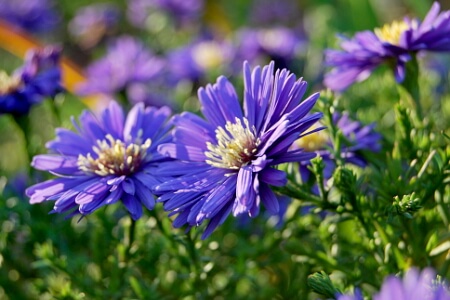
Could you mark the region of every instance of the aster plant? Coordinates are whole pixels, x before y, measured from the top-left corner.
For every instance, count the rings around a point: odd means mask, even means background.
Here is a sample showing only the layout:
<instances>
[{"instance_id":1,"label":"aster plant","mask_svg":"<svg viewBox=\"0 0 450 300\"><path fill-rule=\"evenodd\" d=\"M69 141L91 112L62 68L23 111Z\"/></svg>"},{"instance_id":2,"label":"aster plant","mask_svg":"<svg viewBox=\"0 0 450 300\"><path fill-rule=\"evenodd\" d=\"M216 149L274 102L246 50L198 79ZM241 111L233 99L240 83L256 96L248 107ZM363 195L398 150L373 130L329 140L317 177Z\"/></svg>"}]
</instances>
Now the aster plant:
<instances>
[{"instance_id":1,"label":"aster plant","mask_svg":"<svg viewBox=\"0 0 450 300\"><path fill-rule=\"evenodd\" d=\"M111 102L98 120L92 113L85 111L79 118L80 124L73 122L76 132L62 128L56 129L57 138L46 145L51 153L35 156L31 165L38 170L48 171L58 177L29 187L26 191L32 204L47 201L55 201L52 213L66 213L70 216L80 214L84 216L90 214L101 207L121 201L130 214L133 220L139 219L143 212L142 205L150 210L154 207L155 201L151 191L153 185L160 182L161 177L155 175L157 169L160 162L166 159L156 151L159 144L170 142L168 119L171 111L166 107L160 108L146 107L142 104L135 105L125 118L123 110L116 102Z\"/></svg>"},{"instance_id":2,"label":"aster plant","mask_svg":"<svg viewBox=\"0 0 450 300\"><path fill-rule=\"evenodd\" d=\"M47 47L45 48L32 50L27 53L24 64L11 75L8 75L5 71L0 71L0 114L10 114L18 116L27 114L32 106L41 102L46 98L52 98L57 94L63 91L61 84L60 53L60 49L53 47Z\"/></svg>"},{"instance_id":3,"label":"aster plant","mask_svg":"<svg viewBox=\"0 0 450 300\"><path fill-rule=\"evenodd\" d=\"M243 64L244 88L243 111L240 104L235 89L225 77L219 77L216 83L199 89L198 94L204 119L190 112L183 113L174 118L173 142L160 145L158 152L176 160L169 163L160 171L174 178L156 186L155 190L160 196L158 201L163 202L166 210L177 216L174 222L174 227L181 227L185 225L189 228L209 222L201 238L206 238L231 214L235 216L246 214L254 218L259 212L262 203L273 215L279 211L278 199L270 186L284 186L287 182L287 177L284 171L278 170L276 166L283 163L308 160L314 157L314 153L305 153L303 149L289 150L292 143L304 135L306 131L322 117L321 113L309 114L319 96L317 93L301 101L307 85L302 79L297 80L287 69L274 71L274 62L262 68L258 66L251 71L247 62Z\"/></svg>"},{"instance_id":4,"label":"aster plant","mask_svg":"<svg viewBox=\"0 0 450 300\"><path fill-rule=\"evenodd\" d=\"M325 75L324 83L328 88L338 91L344 90L355 82L361 81L367 78L373 70L385 62L393 68L397 82L403 82L407 74L407 63L415 60L415 54L420 51L433 51L437 52L450 51L450 11L440 12L440 4L435 1L423 21L407 18L401 21L395 21L391 24L385 25L381 28L377 28L373 31L357 32L353 38L342 37L341 50L326 50L325 55L325 63L333 69Z\"/></svg>"}]
</instances>

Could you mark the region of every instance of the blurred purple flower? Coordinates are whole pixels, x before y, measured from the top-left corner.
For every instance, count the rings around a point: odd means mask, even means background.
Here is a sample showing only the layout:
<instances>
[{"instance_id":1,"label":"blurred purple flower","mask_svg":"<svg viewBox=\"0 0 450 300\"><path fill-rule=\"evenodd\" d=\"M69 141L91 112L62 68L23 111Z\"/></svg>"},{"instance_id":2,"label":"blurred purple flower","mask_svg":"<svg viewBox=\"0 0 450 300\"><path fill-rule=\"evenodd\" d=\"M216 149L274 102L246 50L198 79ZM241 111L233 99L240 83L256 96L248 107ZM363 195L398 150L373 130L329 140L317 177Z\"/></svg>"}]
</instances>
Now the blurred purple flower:
<instances>
[{"instance_id":1,"label":"blurred purple flower","mask_svg":"<svg viewBox=\"0 0 450 300\"><path fill-rule=\"evenodd\" d=\"M152 13L159 11L161 11L171 16L176 22L181 24L190 21L194 21L199 19L204 5L203 0L131 0L128 4L128 18L131 23L137 27L144 28L146 27L147 19L152 17Z\"/></svg>"},{"instance_id":2,"label":"blurred purple flower","mask_svg":"<svg viewBox=\"0 0 450 300\"><path fill-rule=\"evenodd\" d=\"M346 112L341 114L337 112L333 114L333 122L337 129L341 131L346 141L342 146L340 156L346 162L360 167L364 167L368 164L359 151L367 151L376 152L380 151L381 147L380 143L381 135L373 130L375 124L364 126L359 122L351 120ZM293 146L303 148L307 151L314 151L322 158L325 165L324 173L324 177L327 181L332 176L336 166L334 160L334 156L330 150L333 146L330 136L324 130L301 138ZM304 181L309 179L311 172L308 167L309 163L302 163L300 166L300 172Z\"/></svg>"},{"instance_id":3,"label":"blurred purple flower","mask_svg":"<svg viewBox=\"0 0 450 300\"><path fill-rule=\"evenodd\" d=\"M47 48L31 50L27 53L24 64L9 77L4 71L0 71L0 114L9 113L7 114L20 115L27 114L32 105L39 103L45 98L49 97L53 97L58 93L62 92L61 79L61 70L59 65L60 55L60 50L53 47L45 47Z\"/></svg>"},{"instance_id":4,"label":"blurred purple flower","mask_svg":"<svg viewBox=\"0 0 450 300\"><path fill-rule=\"evenodd\" d=\"M367 78L375 68L383 63L387 63L393 68L397 82L403 82L406 70L406 64L416 52L424 50L431 51L450 51L450 11L439 13L440 7L439 3L435 2L423 21L405 18L401 23L397 21L374 30L356 33L352 39L342 38L341 46L342 50L326 50L325 59L327 65L333 68L330 72L325 75L324 83L329 89L341 91L357 81L361 81Z\"/></svg>"},{"instance_id":5,"label":"blurred purple flower","mask_svg":"<svg viewBox=\"0 0 450 300\"><path fill-rule=\"evenodd\" d=\"M26 31L38 33L54 30L59 22L59 17L53 7L53 2L50 0L0 0L0 18Z\"/></svg>"},{"instance_id":6,"label":"blurred purple flower","mask_svg":"<svg viewBox=\"0 0 450 300\"><path fill-rule=\"evenodd\" d=\"M82 47L87 48L95 46L105 34L106 34L118 23L120 15L119 9L114 5L106 3L99 3L87 6L86 6L79 9L76 13L75 17L69 22L69 31L78 41Z\"/></svg>"},{"instance_id":7,"label":"blurred purple flower","mask_svg":"<svg viewBox=\"0 0 450 300\"><path fill-rule=\"evenodd\" d=\"M235 50L229 42L225 41L220 41L212 39L202 39L189 45L174 50L168 54L168 66L170 70L171 81L178 82L178 81L187 79L193 81L197 81L213 71L217 72L222 71L228 67L233 60Z\"/></svg>"},{"instance_id":8,"label":"blurred purple flower","mask_svg":"<svg viewBox=\"0 0 450 300\"><path fill-rule=\"evenodd\" d=\"M287 183L286 173L273 167L281 163L308 160L315 156L300 150L288 151L290 145L322 117L320 113L308 115L320 95L315 94L303 101L301 99L306 89L307 83L297 79L287 70L278 70L274 73L274 63L263 68L257 67L251 71L249 65L244 62L244 110L243 112L234 88L224 76L219 77L216 83L199 89L198 94L206 120L190 112L186 112L174 118L173 143L163 144L158 148L161 153L175 159L162 168L163 174L173 176L174 179L158 185L155 190L160 196L158 201L164 202L164 209L178 215L174 221L174 227L180 227L186 225L190 228L209 221L202 238L208 237L231 213L235 216L247 213L251 218L258 214L262 202L270 213L275 214L279 211L279 203L270 186L283 186Z\"/></svg>"},{"instance_id":9,"label":"blurred purple flower","mask_svg":"<svg viewBox=\"0 0 450 300\"><path fill-rule=\"evenodd\" d=\"M242 29L237 35L239 47L237 54L239 60L247 60L253 63L259 63L270 60L274 60L276 68L288 68L294 59L299 53L304 45L304 41L300 39L298 34L293 30L286 27L274 27L270 28L249 29L251 28Z\"/></svg>"},{"instance_id":10,"label":"blurred purple flower","mask_svg":"<svg viewBox=\"0 0 450 300\"><path fill-rule=\"evenodd\" d=\"M294 26L298 25L299 20L302 20L301 15L302 10L299 5L298 1L292 0L280 0L276 1L270 0L254 0L253 3L250 14L250 21L253 25L260 26L267 26L268 24L280 26L280 25L287 26Z\"/></svg>"},{"instance_id":11,"label":"blurred purple flower","mask_svg":"<svg viewBox=\"0 0 450 300\"><path fill-rule=\"evenodd\" d=\"M163 86L166 80L164 72L165 62L163 59L156 56L139 41L132 37L128 36L124 36L119 38L108 48L108 52L104 57L90 65L87 69L87 81L80 85L77 90L77 93L82 96L100 93L108 95L113 95L119 93L125 93L132 103L136 103L143 99L152 99L152 95L146 95L149 97L142 97L142 93L136 93L137 88L133 88L134 85L138 85L147 84L154 87ZM146 104L154 104L152 103L146 102Z\"/></svg>"},{"instance_id":12,"label":"blurred purple flower","mask_svg":"<svg viewBox=\"0 0 450 300\"><path fill-rule=\"evenodd\" d=\"M394 276L390 276L385 279L382 285L380 292L374 295L373 299L376 300L450 300L450 293L445 285L441 283L436 283L436 273L430 268L425 269L421 272L415 268L411 268L405 275L402 280L401 278ZM363 298L361 294L355 295L337 295L337 300L362 300Z\"/></svg>"},{"instance_id":13,"label":"blurred purple flower","mask_svg":"<svg viewBox=\"0 0 450 300\"><path fill-rule=\"evenodd\" d=\"M100 119L96 119L92 114L86 111L79 117L80 123L72 122L77 132L61 128L56 130L57 138L46 145L53 154L39 155L35 156L32 163L33 167L39 170L47 171L59 177L29 187L26 191L32 204L50 200L55 201L53 213L64 213L68 212L70 217L77 214L87 215L105 205L112 204L121 200L134 220L139 219L143 213L142 204L151 211L156 203L151 191L153 185L159 183L162 177L156 175L160 162L166 159L156 151L159 144L170 142L168 119L170 111L167 107L158 109L151 107L144 108L143 104L135 105L125 119L123 111L117 103L112 101L104 111Z\"/></svg>"}]
</instances>

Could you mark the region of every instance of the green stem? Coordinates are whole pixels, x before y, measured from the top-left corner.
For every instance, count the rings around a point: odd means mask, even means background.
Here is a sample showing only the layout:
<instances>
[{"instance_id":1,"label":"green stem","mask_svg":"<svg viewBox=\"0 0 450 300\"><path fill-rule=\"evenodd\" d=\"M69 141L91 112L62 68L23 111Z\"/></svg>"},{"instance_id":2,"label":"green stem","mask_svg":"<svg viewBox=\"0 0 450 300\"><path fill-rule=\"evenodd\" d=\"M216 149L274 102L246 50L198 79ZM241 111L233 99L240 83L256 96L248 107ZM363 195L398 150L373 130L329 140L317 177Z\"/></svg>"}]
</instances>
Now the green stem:
<instances>
[{"instance_id":1,"label":"green stem","mask_svg":"<svg viewBox=\"0 0 450 300\"><path fill-rule=\"evenodd\" d=\"M126 251L126 262L127 264L130 259L131 255L131 250L133 242L134 242L135 236L136 221L130 217L131 219L131 223L129 227L128 238L128 243Z\"/></svg>"},{"instance_id":2,"label":"green stem","mask_svg":"<svg viewBox=\"0 0 450 300\"><path fill-rule=\"evenodd\" d=\"M28 160L28 166L31 161L32 161L34 154L31 148L30 147L32 144L31 139L30 120L28 116L29 115L14 115L13 117L15 122L18 126L22 132L26 151Z\"/></svg>"},{"instance_id":3,"label":"green stem","mask_svg":"<svg viewBox=\"0 0 450 300\"><path fill-rule=\"evenodd\" d=\"M423 112L420 100L420 89L418 81L419 77L419 68L417 59L415 54L411 54L412 59L406 63L406 73L404 81L401 84L404 88L409 94L414 103L415 109L419 120L422 120L423 116Z\"/></svg>"}]
</instances>

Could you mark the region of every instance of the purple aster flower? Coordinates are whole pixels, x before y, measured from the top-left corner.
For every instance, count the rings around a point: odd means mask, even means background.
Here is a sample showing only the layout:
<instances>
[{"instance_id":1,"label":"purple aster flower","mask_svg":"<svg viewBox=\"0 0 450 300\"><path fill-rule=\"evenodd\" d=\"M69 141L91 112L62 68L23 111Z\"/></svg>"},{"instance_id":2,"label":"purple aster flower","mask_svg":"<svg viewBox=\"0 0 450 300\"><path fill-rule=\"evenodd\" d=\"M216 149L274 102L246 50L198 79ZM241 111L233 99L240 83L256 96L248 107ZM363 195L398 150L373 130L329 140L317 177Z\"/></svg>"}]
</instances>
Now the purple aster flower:
<instances>
[{"instance_id":1,"label":"purple aster flower","mask_svg":"<svg viewBox=\"0 0 450 300\"><path fill-rule=\"evenodd\" d=\"M152 13L159 11L161 11L171 16L176 21L179 23L184 23L191 20L196 20L200 17L204 5L203 0L130 0L128 6L128 18L131 23L137 27L144 28L146 27L147 19L152 17Z\"/></svg>"},{"instance_id":2,"label":"purple aster flower","mask_svg":"<svg viewBox=\"0 0 450 300\"><path fill-rule=\"evenodd\" d=\"M0 71L0 114L9 113L7 114L20 115L27 114L32 105L39 103L45 98L49 97L53 97L58 93L62 91L61 82L61 72L59 64L60 56L60 50L53 47L32 50L27 53L23 66L14 72L11 76L7 75L4 71Z\"/></svg>"},{"instance_id":3,"label":"purple aster flower","mask_svg":"<svg viewBox=\"0 0 450 300\"><path fill-rule=\"evenodd\" d=\"M405 66L415 53L422 50L431 51L450 51L450 11L439 13L440 7L439 3L435 2L423 21L406 18L402 21L395 21L391 24L371 31L358 32L352 39L342 38L341 46L342 50L326 50L325 55L326 64L334 69L325 75L324 84L332 90L344 90L354 82L366 79L374 69L383 63L388 63L393 67L396 80L402 83L405 77Z\"/></svg>"},{"instance_id":4,"label":"purple aster flower","mask_svg":"<svg viewBox=\"0 0 450 300\"><path fill-rule=\"evenodd\" d=\"M26 31L33 32L43 32L52 30L57 26L59 19L57 14L53 7L53 2L50 0L0 0L0 18Z\"/></svg>"},{"instance_id":5,"label":"purple aster flower","mask_svg":"<svg viewBox=\"0 0 450 300\"><path fill-rule=\"evenodd\" d=\"M381 135L373 130L375 124L364 126L359 122L351 120L347 112L341 113L334 113L332 122L342 133L346 140L341 149L341 158L347 163L362 167L364 167L368 164L359 151L365 151L378 152L381 147L380 143ZM301 138L294 144L294 148L297 147L302 148L308 151L315 151L323 160L325 164L324 175L324 179L330 179L336 167L334 160L334 156L330 150L333 146L330 136L325 131L321 131ZM308 168L309 163L300 163L300 172L304 181L307 181L310 176L311 172Z\"/></svg>"},{"instance_id":6,"label":"purple aster flower","mask_svg":"<svg viewBox=\"0 0 450 300\"><path fill-rule=\"evenodd\" d=\"M199 89L198 94L204 119L194 114L186 112L174 118L173 142L161 145L158 150L163 154L175 159L161 169L162 173L175 178L157 186L155 190L160 195L159 201L164 203L165 210L172 211L171 215L178 214L173 225L178 228L185 225L189 228L209 221L202 238L209 236L227 217L231 213L235 216L247 213L251 218L258 214L261 203L275 215L279 210L279 203L270 186L284 186L287 182L286 173L275 168L278 164L312 159L315 154L305 152L301 149L289 150L292 143L300 137L321 117L320 113L308 115L320 95L315 94L303 101L301 99L306 89L306 82L297 79L288 70L278 70L274 73L274 63L263 68L257 67L252 71L246 61L243 66L244 84L244 107L242 111L235 89L224 76L219 77L216 83Z\"/></svg>"},{"instance_id":7,"label":"purple aster flower","mask_svg":"<svg viewBox=\"0 0 450 300\"><path fill-rule=\"evenodd\" d=\"M77 11L76 16L69 22L69 31L80 43L83 47L88 48L95 46L101 39L105 35L118 23L119 19L120 13L117 7L111 4L103 3L95 4L83 7Z\"/></svg>"},{"instance_id":8,"label":"purple aster flower","mask_svg":"<svg viewBox=\"0 0 450 300\"><path fill-rule=\"evenodd\" d=\"M129 36L124 36L117 39L108 49L106 56L95 62L87 68L87 81L80 85L76 93L82 95L87 95L99 93L110 95L122 92L126 92L128 97L132 98L133 93L128 93L130 88L135 84L142 84L159 85L164 82L163 69L165 65L164 60L156 56L139 41ZM133 102L138 102L131 99L129 99Z\"/></svg>"},{"instance_id":9,"label":"purple aster flower","mask_svg":"<svg viewBox=\"0 0 450 300\"><path fill-rule=\"evenodd\" d=\"M159 144L170 142L168 119L171 111L166 107L157 109L153 107L144 108L144 104L139 104L133 107L125 119L123 111L116 102L111 102L98 120L90 112L86 111L80 117L80 125L73 121L76 132L61 128L56 130L57 138L46 145L52 154L34 156L32 166L37 169L50 172L59 177L29 187L26 191L32 204L50 200L55 201L53 213L64 213L68 212L70 216L78 214L87 215L105 205L117 203L120 199L134 220L139 219L143 213L142 204L151 211L156 203L150 191L153 185L163 178L156 175L159 163L167 159L155 151Z\"/></svg>"},{"instance_id":10,"label":"purple aster flower","mask_svg":"<svg viewBox=\"0 0 450 300\"><path fill-rule=\"evenodd\" d=\"M411 268L405 275L402 280L401 278L394 276L390 276L385 279L379 293L375 294L373 298L375 300L450 300L450 293L444 284L435 282L436 278L436 273L430 268L425 269L421 272L415 268ZM360 295L338 295L336 300L363 300L362 296Z\"/></svg>"},{"instance_id":11,"label":"purple aster flower","mask_svg":"<svg viewBox=\"0 0 450 300\"><path fill-rule=\"evenodd\" d=\"M273 60L278 68L285 68L289 66L301 50L305 43L300 39L298 34L291 29L286 27L272 27L274 28L244 29L238 33L239 46L238 53L239 59L246 60L253 62Z\"/></svg>"}]
</instances>

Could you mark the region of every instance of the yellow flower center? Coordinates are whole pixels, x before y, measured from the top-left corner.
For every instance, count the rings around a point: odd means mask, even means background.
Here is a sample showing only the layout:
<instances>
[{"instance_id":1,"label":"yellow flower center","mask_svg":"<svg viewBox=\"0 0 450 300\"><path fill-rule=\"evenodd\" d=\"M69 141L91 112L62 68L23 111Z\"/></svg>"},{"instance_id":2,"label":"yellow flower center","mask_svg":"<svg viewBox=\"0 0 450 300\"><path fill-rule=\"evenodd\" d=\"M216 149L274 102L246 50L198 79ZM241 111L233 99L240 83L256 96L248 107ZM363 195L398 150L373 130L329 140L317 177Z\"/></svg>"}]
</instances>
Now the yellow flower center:
<instances>
[{"instance_id":1,"label":"yellow flower center","mask_svg":"<svg viewBox=\"0 0 450 300\"><path fill-rule=\"evenodd\" d=\"M307 135L297 140L296 143L299 147L304 149L307 151L313 152L322 149L324 149L326 144L329 140L329 135L324 131L326 130L322 130ZM322 125L319 124L315 124L311 127L312 131Z\"/></svg>"},{"instance_id":2,"label":"yellow flower center","mask_svg":"<svg viewBox=\"0 0 450 300\"><path fill-rule=\"evenodd\" d=\"M215 42L202 42L194 47L192 54L193 56L193 60L202 68L206 70L210 70L218 67L223 64L224 60L223 50L219 44Z\"/></svg>"},{"instance_id":3,"label":"yellow flower center","mask_svg":"<svg viewBox=\"0 0 450 300\"><path fill-rule=\"evenodd\" d=\"M250 127L248 120L243 117L243 124L240 119L236 118L236 123L227 122L224 129L219 126L216 130L217 145L214 145L207 141L207 147L209 151L206 151L205 154L209 159L206 160L207 163L215 167L236 170L248 164L252 160L255 153L260 142L259 138L256 137L256 130L254 126Z\"/></svg>"},{"instance_id":4,"label":"yellow flower center","mask_svg":"<svg viewBox=\"0 0 450 300\"><path fill-rule=\"evenodd\" d=\"M143 145L139 140L134 143L126 144L122 141L114 138L108 134L105 140L97 141L98 146L94 146L93 150L96 154L96 158L92 157L91 153L88 153L87 156L79 155L78 160L78 168L86 173L94 173L101 176L114 175L129 175L138 169L145 158L147 154L147 150L151 144L151 140L147 139Z\"/></svg>"},{"instance_id":5,"label":"yellow flower center","mask_svg":"<svg viewBox=\"0 0 450 300\"><path fill-rule=\"evenodd\" d=\"M390 24L386 24L381 28L375 28L374 31L378 38L383 41L395 45L399 45L401 34L410 28L410 25L403 21L395 21Z\"/></svg>"},{"instance_id":6,"label":"yellow flower center","mask_svg":"<svg viewBox=\"0 0 450 300\"><path fill-rule=\"evenodd\" d=\"M16 76L9 76L6 72L2 71L0 71L0 95L5 95L13 91L18 88L21 84L21 80L20 77Z\"/></svg>"}]
</instances>

